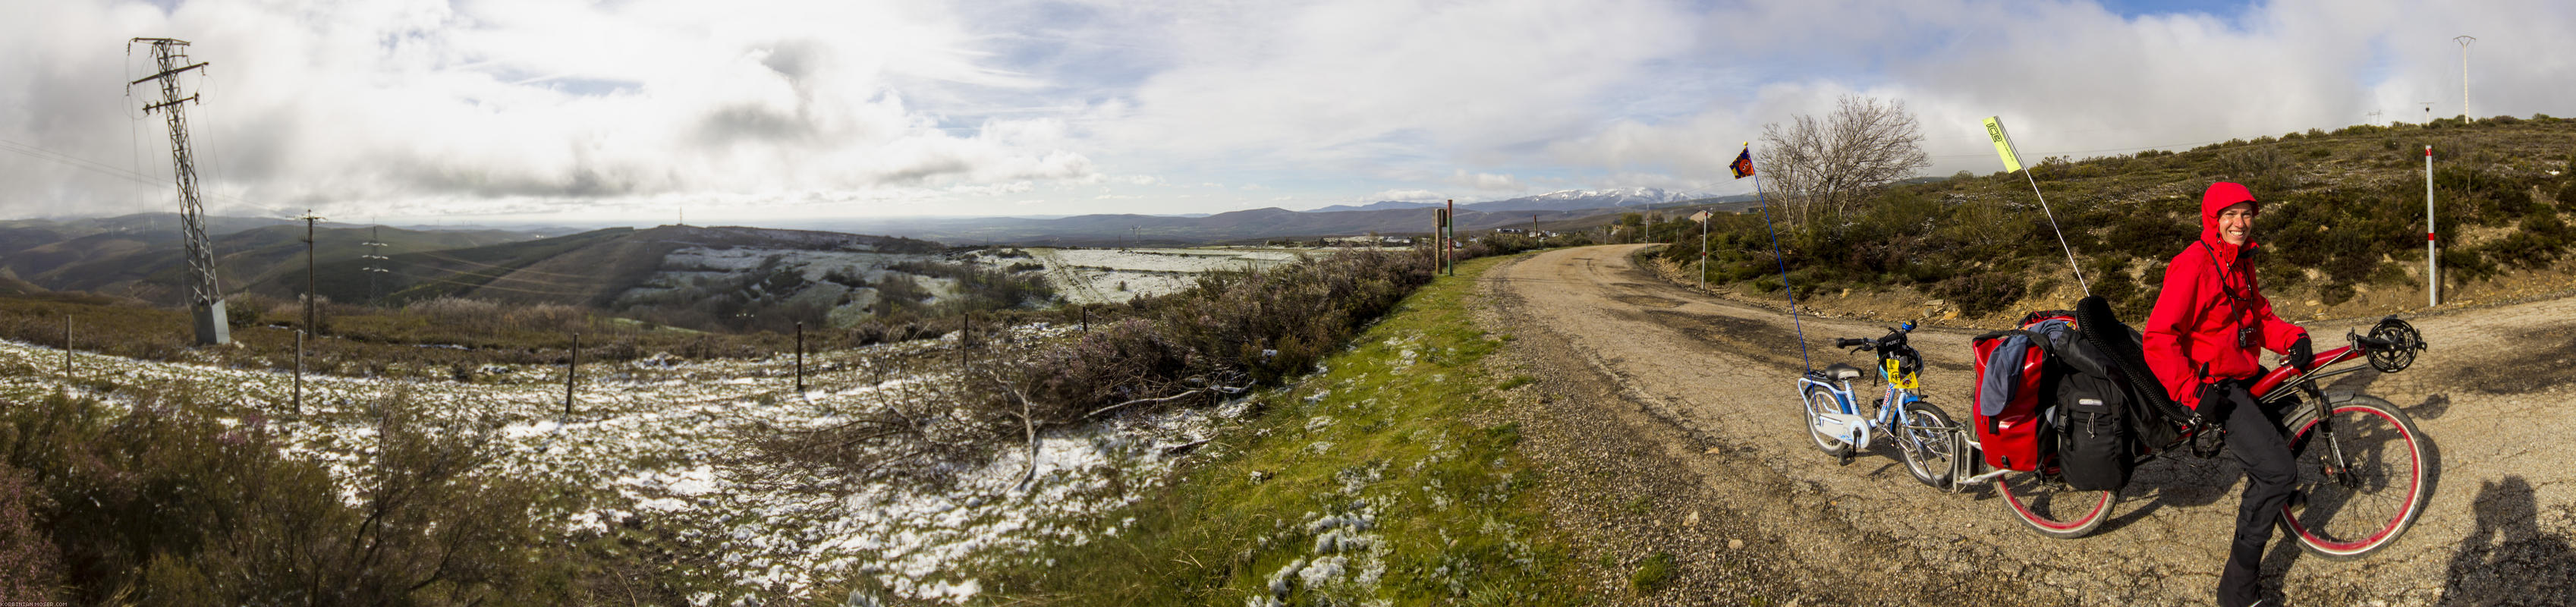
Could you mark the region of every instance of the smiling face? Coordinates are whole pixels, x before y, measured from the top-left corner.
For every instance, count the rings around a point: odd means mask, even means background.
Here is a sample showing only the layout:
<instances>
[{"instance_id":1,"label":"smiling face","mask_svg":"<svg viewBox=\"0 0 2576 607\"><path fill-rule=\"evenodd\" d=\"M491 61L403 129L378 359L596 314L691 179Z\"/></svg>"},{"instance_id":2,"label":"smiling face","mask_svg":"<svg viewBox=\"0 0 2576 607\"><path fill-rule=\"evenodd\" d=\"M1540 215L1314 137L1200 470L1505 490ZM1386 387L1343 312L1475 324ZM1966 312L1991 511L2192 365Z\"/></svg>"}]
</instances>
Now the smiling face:
<instances>
[{"instance_id":1,"label":"smiling face","mask_svg":"<svg viewBox=\"0 0 2576 607\"><path fill-rule=\"evenodd\" d=\"M2220 210L2218 217L2219 236L2228 244L2242 246L2249 240L2252 224L2258 212L2252 202L2240 202Z\"/></svg>"}]
</instances>

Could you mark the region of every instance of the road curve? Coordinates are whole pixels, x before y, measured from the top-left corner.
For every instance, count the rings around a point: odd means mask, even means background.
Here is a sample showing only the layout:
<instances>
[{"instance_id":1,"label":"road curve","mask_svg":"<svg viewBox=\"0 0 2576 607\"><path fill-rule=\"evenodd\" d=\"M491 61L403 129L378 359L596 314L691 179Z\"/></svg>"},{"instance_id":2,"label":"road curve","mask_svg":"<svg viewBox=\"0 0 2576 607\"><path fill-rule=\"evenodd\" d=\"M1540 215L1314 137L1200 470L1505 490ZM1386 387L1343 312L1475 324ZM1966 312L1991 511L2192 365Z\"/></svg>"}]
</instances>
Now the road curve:
<instances>
[{"instance_id":1,"label":"road curve","mask_svg":"<svg viewBox=\"0 0 2576 607\"><path fill-rule=\"evenodd\" d=\"M1711 515L1747 528L1689 527L1704 532L1656 534L1693 547L1747 537L1802 565L1767 588L1825 604L1992 604L2209 605L2243 477L2230 458L2169 457L2143 466L2101 530L2086 538L2053 541L2022 529L1990 490L1948 495L1916 484L1886 445L1843 467L1805 443L1793 380L1804 366L1870 360L1826 347L1834 337L1876 337L1889 323L1806 317L1794 325L1782 312L1725 301L1657 278L1633 261L1645 244L1552 250L1504 263L1482 277L1487 323L1515 338L1506 355L1540 378L1553 406L1598 419L1544 430L1643 441L1679 464L1654 467L1643 476L1590 481L1595 484L1682 485L1715 497ZM2350 378L2339 386L2382 397L2407 411L2435 445L2437 470L2427 510L2399 543L2365 559L2337 562L2306 555L2286 539L2276 539L2265 563L2267 583L2297 605L2576 605L2576 482L2576 450L2566 439L2576 421L2576 298L2442 312L2413 319L2433 347L2404 374ZM1967 413L1968 338L1982 330L1924 329L1913 338L1930 363L1924 379L1931 400L1952 413ZM2368 320L2309 322L2323 349ZM1580 455L1537 459L1590 470ZM1540 438L1535 444L1583 445L1583 437ZM1701 600L1666 598L1642 602L1693 604ZM1618 532L1586 522L1580 532Z\"/></svg>"}]
</instances>

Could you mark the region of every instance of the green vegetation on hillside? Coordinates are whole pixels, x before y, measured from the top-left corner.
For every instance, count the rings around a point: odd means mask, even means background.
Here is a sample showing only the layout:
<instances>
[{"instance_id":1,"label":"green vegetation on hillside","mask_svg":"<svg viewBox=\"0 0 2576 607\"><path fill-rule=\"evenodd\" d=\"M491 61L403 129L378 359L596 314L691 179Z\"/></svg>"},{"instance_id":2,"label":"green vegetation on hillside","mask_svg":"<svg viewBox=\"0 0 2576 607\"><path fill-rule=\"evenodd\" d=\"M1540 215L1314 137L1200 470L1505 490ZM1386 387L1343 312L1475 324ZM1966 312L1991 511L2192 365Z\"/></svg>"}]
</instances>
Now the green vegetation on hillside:
<instances>
[{"instance_id":1,"label":"green vegetation on hillside","mask_svg":"<svg viewBox=\"0 0 2576 607\"><path fill-rule=\"evenodd\" d=\"M2405 263L2421 264L2424 227L2423 145L2433 146L2446 287L2551 264L2575 245L2565 214L2576 209L2576 121L2537 116L2435 121L2432 125L2352 126L2329 133L2318 130L2207 145L2184 152L2156 151L2080 160L2051 157L2031 169L2097 293L2126 315L2142 316L2159 289L2165 263L2198 233L2198 195L2213 181L2245 182L2266 203L2254 237L2269 253L2259 258L2267 292L2276 302L2314 299L2329 307L2352 298L2359 287L2421 284ZM1905 286L1952 303L1970 317L2009 311L2025 300L2075 292L2074 280L2023 175L1971 176L1888 188L1853 214L1780 228L1779 244L1801 298L1846 289L1875 292ZM1776 293L1782 277L1760 212L1713 218L1708 278ZM1656 254L1687 267L1697 255L1698 224L1675 219L1650 226L1654 241L1679 243Z\"/></svg>"}]
</instances>

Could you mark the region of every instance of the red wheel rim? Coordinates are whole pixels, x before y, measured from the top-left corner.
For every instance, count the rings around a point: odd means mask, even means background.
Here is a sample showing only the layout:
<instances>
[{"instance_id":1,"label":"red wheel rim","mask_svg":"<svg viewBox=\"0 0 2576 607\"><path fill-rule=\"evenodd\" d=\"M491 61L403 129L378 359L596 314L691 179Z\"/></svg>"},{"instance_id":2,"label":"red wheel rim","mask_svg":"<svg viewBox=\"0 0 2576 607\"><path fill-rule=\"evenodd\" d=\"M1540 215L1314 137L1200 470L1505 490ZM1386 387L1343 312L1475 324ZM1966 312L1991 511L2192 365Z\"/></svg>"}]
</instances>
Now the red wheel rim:
<instances>
[{"instance_id":1,"label":"red wheel rim","mask_svg":"<svg viewBox=\"0 0 2576 607\"><path fill-rule=\"evenodd\" d=\"M2066 523L2056 523L2031 510L2017 498L2013 497L2013 493L2008 484L1997 482L1995 487L2006 496L2006 501L2024 520L2041 527L2057 531L2069 531L2083 527L2094 518L2099 516L2112 497L2112 492L2103 491L2088 515Z\"/></svg>"},{"instance_id":2,"label":"red wheel rim","mask_svg":"<svg viewBox=\"0 0 2576 607\"><path fill-rule=\"evenodd\" d=\"M2348 406L2331 412L2335 414L2357 410L2379 417L2389 422L2390 427L2396 430L2414 462L2407 485L2408 489L2401 511L2377 531L2359 540L2348 542L2335 542L2317 536L2291 513L2286 505L2282 508L2281 515L2288 526L2305 541L2325 551L2336 553L2352 553L2386 540L2397 532L2417 507L2418 494L2422 488L2421 478L2424 473L2419 449L2415 443L2415 436L2391 415L2374 407ZM2312 420L2301 427L2296 435L2303 436L2321 420Z\"/></svg>"}]
</instances>

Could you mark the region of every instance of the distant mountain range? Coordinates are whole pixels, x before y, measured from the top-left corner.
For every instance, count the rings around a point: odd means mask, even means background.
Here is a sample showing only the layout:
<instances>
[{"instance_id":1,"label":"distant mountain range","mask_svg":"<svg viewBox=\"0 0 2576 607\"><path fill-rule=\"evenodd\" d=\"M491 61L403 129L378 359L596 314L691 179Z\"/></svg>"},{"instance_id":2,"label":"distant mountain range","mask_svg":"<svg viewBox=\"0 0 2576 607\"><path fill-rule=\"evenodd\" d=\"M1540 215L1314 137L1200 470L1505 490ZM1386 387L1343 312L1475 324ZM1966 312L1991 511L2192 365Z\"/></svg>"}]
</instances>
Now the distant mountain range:
<instances>
[{"instance_id":1,"label":"distant mountain range","mask_svg":"<svg viewBox=\"0 0 2576 607\"><path fill-rule=\"evenodd\" d=\"M430 230L323 223L314 230L317 292L343 302L379 295L394 301L450 294L514 302L606 305L664 269L664 259L682 248L752 248L788 251L935 254L947 246L1002 245L1051 246L1189 245L1251 243L1284 238L1307 240L1330 236L1426 234L1432 230L1431 203L1385 201L1301 211L1265 208L1195 216L1108 214L1050 218L906 218L807 222L799 230L735 227L668 226L581 231L508 229ZM0 220L0 292L87 291L172 304L185 298L185 266L176 213L154 213L105 218ZM1750 196L1675 201L1675 195L1652 187L1593 191L1571 190L1518 198L1458 205L1456 225L1463 233L1511 226L1586 230L1619 213L1697 205L1735 212L1751 208ZM305 226L288 219L208 217L223 289L291 299L304 291ZM393 272L364 272L371 264L392 268ZM372 238L388 246L365 247ZM362 259L379 253L389 260Z\"/></svg>"},{"instance_id":2,"label":"distant mountain range","mask_svg":"<svg viewBox=\"0 0 2576 607\"><path fill-rule=\"evenodd\" d=\"M805 226L825 230L896 235L940 241L956 245L1007 244L1046 246L1191 245L1219 243L1256 243L1266 239L1383 234L1429 233L1433 219L1427 210L1444 204L1403 201L1382 201L1363 205L1336 205L1305 211L1265 208L1229 212L1199 217L1122 214L1086 215L1044 219L1016 218L902 218L820 221ZM1457 225L1461 230L1480 230L1611 214L1684 203L1740 203L1756 199L1752 194L1685 201L1656 187L1606 190L1570 190L1503 200L1460 204Z\"/></svg>"},{"instance_id":3,"label":"distant mountain range","mask_svg":"<svg viewBox=\"0 0 2576 607\"><path fill-rule=\"evenodd\" d=\"M1478 202L1456 205L1461 209L1492 212L1507 211L1568 211L1653 205L1681 200L1677 195L1658 188L1639 187L1603 190L1564 190L1537 195L1501 200ZM1438 202L1381 201L1364 205L1334 205L1305 211L1313 213L1360 211L1425 209L1447 206Z\"/></svg>"}]
</instances>

